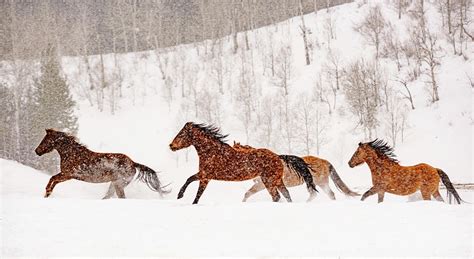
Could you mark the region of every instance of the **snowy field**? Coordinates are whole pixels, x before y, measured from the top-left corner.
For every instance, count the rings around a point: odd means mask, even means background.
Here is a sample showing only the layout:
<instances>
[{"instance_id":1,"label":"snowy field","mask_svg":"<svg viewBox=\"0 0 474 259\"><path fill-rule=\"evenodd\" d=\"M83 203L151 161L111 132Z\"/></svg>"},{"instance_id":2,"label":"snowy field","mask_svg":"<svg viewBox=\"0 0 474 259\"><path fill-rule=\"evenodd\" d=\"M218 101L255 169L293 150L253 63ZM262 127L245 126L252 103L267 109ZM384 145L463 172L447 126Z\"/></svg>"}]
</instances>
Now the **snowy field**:
<instances>
[{"instance_id":1,"label":"snowy field","mask_svg":"<svg viewBox=\"0 0 474 259\"><path fill-rule=\"evenodd\" d=\"M406 197L387 195L384 203L378 204L373 196L363 203L356 199L347 199L337 192L338 201L331 201L323 194L311 203L304 202L307 197L303 187L289 189L295 200L294 204L272 203L268 194L263 192L247 203L241 203L240 198L250 183L237 184L227 183L220 189L212 187L213 181L198 205L190 205L195 193L195 186L191 185L183 200L175 200L175 192L164 199L158 199L157 195L147 191L142 183L133 183L126 191L131 199L123 200L100 200L107 186L99 184L88 184L75 181L60 184L49 199L42 198L44 188L49 178L42 173L9 161L1 160L2 176L2 232L3 240L2 257L33 256L199 256L411 256L444 256L473 257L473 208L471 204L453 205L431 201L420 201L408 202ZM472 202L472 193L461 192L463 198Z\"/></svg>"}]
</instances>

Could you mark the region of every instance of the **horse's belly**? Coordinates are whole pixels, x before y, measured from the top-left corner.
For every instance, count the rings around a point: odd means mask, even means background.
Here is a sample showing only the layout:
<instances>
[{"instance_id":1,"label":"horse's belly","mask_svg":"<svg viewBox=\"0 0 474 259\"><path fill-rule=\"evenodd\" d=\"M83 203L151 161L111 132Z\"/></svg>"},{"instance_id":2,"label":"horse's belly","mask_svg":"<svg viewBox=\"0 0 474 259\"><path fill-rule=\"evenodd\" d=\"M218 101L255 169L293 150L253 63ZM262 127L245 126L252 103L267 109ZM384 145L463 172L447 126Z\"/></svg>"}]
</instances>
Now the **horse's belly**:
<instances>
[{"instance_id":1,"label":"horse's belly","mask_svg":"<svg viewBox=\"0 0 474 259\"><path fill-rule=\"evenodd\" d=\"M135 171L133 168L122 167L118 167L110 165L101 164L101 165L82 166L78 168L74 169L71 176L75 179L87 182L96 183L102 183L106 182L115 181L122 178L126 179L134 175Z\"/></svg>"},{"instance_id":2,"label":"horse's belly","mask_svg":"<svg viewBox=\"0 0 474 259\"><path fill-rule=\"evenodd\" d=\"M391 185L388 185L386 189L387 192L398 195L408 195L412 194L418 190L418 184L415 184L411 183L413 184L399 185L395 184Z\"/></svg>"},{"instance_id":3,"label":"horse's belly","mask_svg":"<svg viewBox=\"0 0 474 259\"><path fill-rule=\"evenodd\" d=\"M255 178L259 176L258 174L234 174L230 175L224 174L206 174L206 178L215 180L228 181L241 181L250 180Z\"/></svg>"}]
</instances>

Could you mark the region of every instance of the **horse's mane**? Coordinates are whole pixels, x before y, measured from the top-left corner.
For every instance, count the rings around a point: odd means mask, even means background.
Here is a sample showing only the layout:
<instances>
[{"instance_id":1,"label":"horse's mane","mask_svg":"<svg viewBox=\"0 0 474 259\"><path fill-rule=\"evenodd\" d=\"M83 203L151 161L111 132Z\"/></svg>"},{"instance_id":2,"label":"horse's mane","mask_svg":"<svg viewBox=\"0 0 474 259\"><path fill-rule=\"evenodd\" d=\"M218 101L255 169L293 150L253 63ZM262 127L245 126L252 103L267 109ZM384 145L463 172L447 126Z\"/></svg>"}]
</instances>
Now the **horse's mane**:
<instances>
[{"instance_id":1,"label":"horse's mane","mask_svg":"<svg viewBox=\"0 0 474 259\"><path fill-rule=\"evenodd\" d=\"M81 143L80 142L77 137L61 131L53 130L54 131L60 135L63 139L65 144L66 143L72 145L77 148L84 148L88 149L87 146Z\"/></svg>"},{"instance_id":2,"label":"horse's mane","mask_svg":"<svg viewBox=\"0 0 474 259\"><path fill-rule=\"evenodd\" d=\"M385 142L383 140L375 139L375 140L365 143L368 145L381 156L383 156L389 159L390 161L398 163L399 162L396 157L396 156L392 147L391 147Z\"/></svg>"},{"instance_id":3,"label":"horse's mane","mask_svg":"<svg viewBox=\"0 0 474 259\"><path fill-rule=\"evenodd\" d=\"M227 144L226 141L226 137L227 139L228 135L225 135L220 132L220 128L211 124L212 125L201 124L193 123L192 126L200 130L204 133L210 137L214 139L222 144Z\"/></svg>"}]
</instances>

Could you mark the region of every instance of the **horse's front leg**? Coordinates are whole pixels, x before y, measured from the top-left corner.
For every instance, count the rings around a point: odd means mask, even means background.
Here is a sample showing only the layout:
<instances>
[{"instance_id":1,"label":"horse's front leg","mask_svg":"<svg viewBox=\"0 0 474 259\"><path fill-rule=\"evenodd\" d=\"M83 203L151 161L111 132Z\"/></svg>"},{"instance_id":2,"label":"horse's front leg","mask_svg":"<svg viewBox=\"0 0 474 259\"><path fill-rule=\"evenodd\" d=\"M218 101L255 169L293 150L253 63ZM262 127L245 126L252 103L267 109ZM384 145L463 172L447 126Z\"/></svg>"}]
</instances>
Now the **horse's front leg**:
<instances>
[{"instance_id":1,"label":"horse's front leg","mask_svg":"<svg viewBox=\"0 0 474 259\"><path fill-rule=\"evenodd\" d=\"M362 195L361 200L362 201L363 201L368 197L372 195L373 195L378 192L378 188L374 186L371 188Z\"/></svg>"},{"instance_id":2,"label":"horse's front leg","mask_svg":"<svg viewBox=\"0 0 474 259\"><path fill-rule=\"evenodd\" d=\"M378 203L382 203L384 199L384 196L385 192L383 191L379 191L378 194Z\"/></svg>"},{"instance_id":3,"label":"horse's front leg","mask_svg":"<svg viewBox=\"0 0 474 259\"><path fill-rule=\"evenodd\" d=\"M63 173L60 173L51 177L46 187L46 191L44 197L46 198L50 196L56 184L72 179L71 176L67 175Z\"/></svg>"},{"instance_id":4,"label":"horse's front leg","mask_svg":"<svg viewBox=\"0 0 474 259\"><path fill-rule=\"evenodd\" d=\"M198 172L197 174L191 176L187 179L185 183L181 188L178 194L178 195L177 199L181 199L183 196L185 191L189 184L197 180L199 180L198 176Z\"/></svg>"},{"instance_id":5,"label":"horse's front leg","mask_svg":"<svg viewBox=\"0 0 474 259\"><path fill-rule=\"evenodd\" d=\"M201 196L207 186L207 185L209 181L208 179L200 179L199 187L194 201L193 200L193 204L197 204L198 203Z\"/></svg>"}]
</instances>

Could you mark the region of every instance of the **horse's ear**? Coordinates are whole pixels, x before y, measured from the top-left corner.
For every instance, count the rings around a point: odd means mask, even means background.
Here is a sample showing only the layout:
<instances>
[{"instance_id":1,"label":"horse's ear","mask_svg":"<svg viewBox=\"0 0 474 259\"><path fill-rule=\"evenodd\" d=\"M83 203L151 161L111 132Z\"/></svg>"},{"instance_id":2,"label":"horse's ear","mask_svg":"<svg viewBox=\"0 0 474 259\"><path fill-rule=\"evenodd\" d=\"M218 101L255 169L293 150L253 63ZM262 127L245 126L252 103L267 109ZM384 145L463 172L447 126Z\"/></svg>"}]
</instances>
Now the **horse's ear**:
<instances>
[{"instance_id":1,"label":"horse's ear","mask_svg":"<svg viewBox=\"0 0 474 259\"><path fill-rule=\"evenodd\" d=\"M45 129L46 133L52 133L53 131L53 129L49 128L50 129Z\"/></svg>"},{"instance_id":2,"label":"horse's ear","mask_svg":"<svg viewBox=\"0 0 474 259\"><path fill-rule=\"evenodd\" d=\"M234 139L233 143L234 147L236 145L236 141Z\"/></svg>"},{"instance_id":3,"label":"horse's ear","mask_svg":"<svg viewBox=\"0 0 474 259\"><path fill-rule=\"evenodd\" d=\"M362 142L358 142L360 143L357 145L362 146Z\"/></svg>"}]
</instances>

